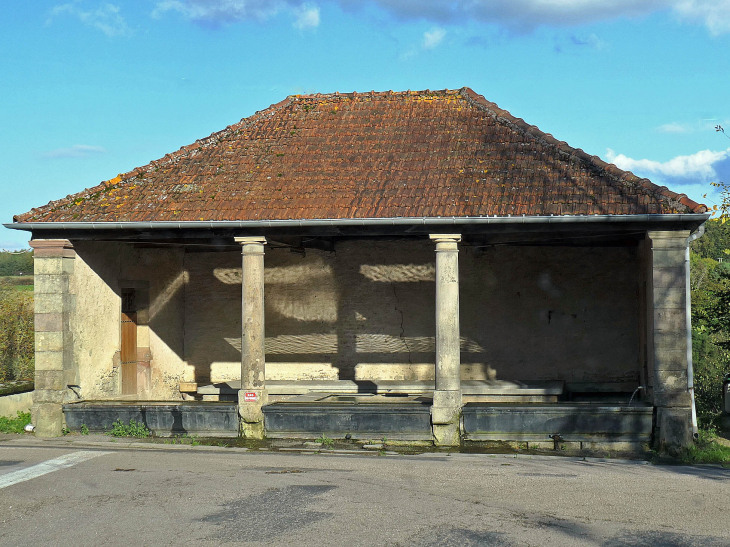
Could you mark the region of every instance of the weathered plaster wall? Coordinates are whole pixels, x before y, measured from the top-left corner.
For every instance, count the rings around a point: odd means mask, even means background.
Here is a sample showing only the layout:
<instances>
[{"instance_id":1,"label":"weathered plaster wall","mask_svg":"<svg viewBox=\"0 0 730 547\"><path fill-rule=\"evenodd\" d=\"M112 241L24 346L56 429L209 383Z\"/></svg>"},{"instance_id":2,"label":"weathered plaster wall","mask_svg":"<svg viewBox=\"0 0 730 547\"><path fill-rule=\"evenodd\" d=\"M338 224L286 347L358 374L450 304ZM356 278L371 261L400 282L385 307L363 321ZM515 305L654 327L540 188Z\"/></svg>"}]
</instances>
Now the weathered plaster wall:
<instances>
[{"instance_id":1,"label":"weathered plaster wall","mask_svg":"<svg viewBox=\"0 0 730 547\"><path fill-rule=\"evenodd\" d=\"M638 381L640 369L639 350L639 266L637 249L633 247L503 247L488 248L479 253L467 248L461 255L461 335L475 342L482 351L469 355L462 354L462 361L481 361L485 375L503 379L557 379L580 382L603 381Z\"/></svg>"},{"instance_id":2,"label":"weathered plaster wall","mask_svg":"<svg viewBox=\"0 0 730 547\"><path fill-rule=\"evenodd\" d=\"M480 251L464 245L460 246L462 371L463 379L495 378L499 379L589 381L633 381L639 379L638 318L639 269L636 248L498 247ZM429 241L360 240L337 243L336 253L308 250L305 256L272 245L265 250L266 370L268 379L433 379L434 345L434 245ZM185 356L198 382L232 380L240 377L240 343L241 255L237 252L223 253L186 253L185 266L189 276L185 300Z\"/></svg>"},{"instance_id":3,"label":"weathered plaster wall","mask_svg":"<svg viewBox=\"0 0 730 547\"><path fill-rule=\"evenodd\" d=\"M148 325L138 327L138 346L149 344L152 357L150 383L146 392L140 394L140 398L169 400L180 397L178 386L180 381L192 380L192 371L184 362L183 340L184 326L184 287L188 276L183 269L183 252L179 249L138 249L128 244L78 241L73 243L77 255L71 290L76 296L76 308L71 321L74 340L74 352L79 370L82 396L86 399L103 399L119 395L121 391L119 359L117 353L120 348L121 281L130 280L149 284L149 314Z\"/></svg>"}]
</instances>

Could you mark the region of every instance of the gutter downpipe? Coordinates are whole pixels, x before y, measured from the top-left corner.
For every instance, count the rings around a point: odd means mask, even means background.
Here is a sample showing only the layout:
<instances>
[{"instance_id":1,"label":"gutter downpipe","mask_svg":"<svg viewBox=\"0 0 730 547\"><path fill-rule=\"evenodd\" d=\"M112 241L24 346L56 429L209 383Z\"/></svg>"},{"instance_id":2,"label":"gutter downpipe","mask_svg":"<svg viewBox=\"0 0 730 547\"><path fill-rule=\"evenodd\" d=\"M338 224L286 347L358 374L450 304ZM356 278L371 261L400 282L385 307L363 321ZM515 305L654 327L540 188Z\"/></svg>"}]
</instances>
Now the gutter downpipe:
<instances>
[{"instance_id":1,"label":"gutter downpipe","mask_svg":"<svg viewBox=\"0 0 730 547\"><path fill-rule=\"evenodd\" d=\"M698 440L698 426L695 399L693 375L692 339L691 318L691 291L690 268L690 243L705 234L705 226L703 222L698 229L687 238L686 243L685 255L686 295L686 323L687 327L686 331L687 343L687 365L688 389L691 399L691 421L693 438Z\"/></svg>"}]
</instances>

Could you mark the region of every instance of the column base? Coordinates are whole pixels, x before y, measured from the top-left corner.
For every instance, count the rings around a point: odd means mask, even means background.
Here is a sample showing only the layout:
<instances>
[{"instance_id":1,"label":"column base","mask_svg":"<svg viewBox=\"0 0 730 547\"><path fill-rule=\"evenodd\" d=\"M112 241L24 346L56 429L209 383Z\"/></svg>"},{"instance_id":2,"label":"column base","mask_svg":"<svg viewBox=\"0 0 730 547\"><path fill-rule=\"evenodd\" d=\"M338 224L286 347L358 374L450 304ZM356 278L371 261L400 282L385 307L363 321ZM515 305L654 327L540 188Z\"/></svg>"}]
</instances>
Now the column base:
<instances>
[{"instance_id":1,"label":"column base","mask_svg":"<svg viewBox=\"0 0 730 547\"><path fill-rule=\"evenodd\" d=\"M432 424L449 424L459 420L462 404L462 397L461 390L435 390L433 396L433 401L431 409Z\"/></svg>"},{"instance_id":2,"label":"column base","mask_svg":"<svg viewBox=\"0 0 730 547\"><path fill-rule=\"evenodd\" d=\"M246 439L259 440L263 440L265 436L264 421L252 423L248 423L242 420L241 419L240 426L240 432L242 437Z\"/></svg>"},{"instance_id":3,"label":"column base","mask_svg":"<svg viewBox=\"0 0 730 547\"><path fill-rule=\"evenodd\" d=\"M431 414L433 441L436 446L458 446L460 443L460 424L462 400L462 395L460 390L439 390L434 391L433 402L431 409Z\"/></svg>"},{"instance_id":4,"label":"column base","mask_svg":"<svg viewBox=\"0 0 730 547\"><path fill-rule=\"evenodd\" d=\"M239 400L238 404L240 420L240 430L243 437L260 440L264 438L264 418L262 408L268 401L268 392L265 390L252 390L240 390L238 394Z\"/></svg>"},{"instance_id":5,"label":"column base","mask_svg":"<svg viewBox=\"0 0 730 547\"><path fill-rule=\"evenodd\" d=\"M460 428L458 420L456 423L448 424L432 424L433 442L435 446L459 446L461 441L460 436Z\"/></svg>"},{"instance_id":6,"label":"column base","mask_svg":"<svg viewBox=\"0 0 730 547\"><path fill-rule=\"evenodd\" d=\"M680 407L657 407L657 422L658 434L657 442L659 450L664 450L675 455L680 450L689 447L692 443L691 409Z\"/></svg>"},{"instance_id":7,"label":"column base","mask_svg":"<svg viewBox=\"0 0 730 547\"><path fill-rule=\"evenodd\" d=\"M59 437L63 435L64 417L61 405L53 403L43 403L45 404L34 405L35 424L35 435L39 437Z\"/></svg>"}]
</instances>

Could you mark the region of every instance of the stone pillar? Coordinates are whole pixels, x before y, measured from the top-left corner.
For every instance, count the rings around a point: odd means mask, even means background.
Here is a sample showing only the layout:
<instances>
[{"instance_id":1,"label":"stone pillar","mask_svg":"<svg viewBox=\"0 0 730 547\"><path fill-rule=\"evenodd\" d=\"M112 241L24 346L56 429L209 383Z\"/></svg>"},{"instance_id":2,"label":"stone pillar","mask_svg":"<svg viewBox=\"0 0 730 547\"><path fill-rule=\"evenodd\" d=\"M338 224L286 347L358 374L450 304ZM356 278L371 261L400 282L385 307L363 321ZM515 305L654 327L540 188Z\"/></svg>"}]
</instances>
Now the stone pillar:
<instances>
[{"instance_id":1,"label":"stone pillar","mask_svg":"<svg viewBox=\"0 0 730 547\"><path fill-rule=\"evenodd\" d=\"M32 418L37 436L46 437L60 436L65 423L62 408L62 403L76 398L67 386L78 385L78 374L73 353L73 340L69 325L69 317L75 307L75 296L70 293L70 278L74 273L75 252L69 240L31 240L30 245L34 250L35 355L35 390L33 394Z\"/></svg>"},{"instance_id":2,"label":"stone pillar","mask_svg":"<svg viewBox=\"0 0 730 547\"><path fill-rule=\"evenodd\" d=\"M688 446L692 441L691 410L691 396L688 390L688 330L690 326L687 320L687 277L685 263L687 242L690 232L686 230L672 231L647 231L645 250L648 254L646 262L649 270L647 277L647 345L649 377L656 414L655 441L661 449L672 451Z\"/></svg>"},{"instance_id":3,"label":"stone pillar","mask_svg":"<svg viewBox=\"0 0 730 547\"><path fill-rule=\"evenodd\" d=\"M454 446L460 444L460 420L462 401L460 371L460 340L458 244L462 237L457 234L433 234L429 236L436 244L436 343L435 388L431 412L434 443L438 445Z\"/></svg>"},{"instance_id":4,"label":"stone pillar","mask_svg":"<svg viewBox=\"0 0 730 547\"><path fill-rule=\"evenodd\" d=\"M241 431L244 437L258 439L264 437L264 426L262 406L267 403L267 392L265 388L265 358L264 293L264 246L267 240L263 237L238 237L234 239L242 245L242 325L241 348L241 389L239 393L239 412L241 420Z\"/></svg>"}]
</instances>

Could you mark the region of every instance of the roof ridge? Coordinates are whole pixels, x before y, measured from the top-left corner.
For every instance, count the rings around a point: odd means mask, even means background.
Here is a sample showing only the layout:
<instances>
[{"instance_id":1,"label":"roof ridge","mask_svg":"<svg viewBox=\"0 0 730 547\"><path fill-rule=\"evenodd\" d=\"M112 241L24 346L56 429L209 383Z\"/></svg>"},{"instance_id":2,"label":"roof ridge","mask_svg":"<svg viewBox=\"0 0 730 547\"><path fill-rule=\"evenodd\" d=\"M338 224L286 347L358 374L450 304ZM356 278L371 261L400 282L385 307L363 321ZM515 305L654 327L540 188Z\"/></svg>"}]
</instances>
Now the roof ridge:
<instances>
[{"instance_id":1,"label":"roof ridge","mask_svg":"<svg viewBox=\"0 0 730 547\"><path fill-rule=\"evenodd\" d=\"M441 90L415 90L395 91L391 90L383 91L375 91L359 92L355 91L342 93L337 91L329 93L297 94L288 96L288 99L308 99L339 98L377 97L410 96L415 96L423 94L434 95L459 95L464 88L456 89L450 89L446 88Z\"/></svg>"},{"instance_id":2,"label":"roof ridge","mask_svg":"<svg viewBox=\"0 0 730 547\"><path fill-rule=\"evenodd\" d=\"M685 194L681 194L671 191L665 186L660 186L654 183L647 178L642 178L627 170L623 170L614 164L605 161L595 155L591 155L579 148L572 147L564 141L559 141L551 134L540 130L537 126L529 124L522 119L514 116L508 111L501 108L495 103L489 101L482 95L478 94L468 87L463 87L460 91L461 95L471 104L485 109L495 116L495 120L502 119L524 133L541 140L559 149L563 153L574 156L589 163L606 174L609 178L624 184L636 184L643 187L650 192L680 203L696 213L703 213L708 210L706 206L692 200Z\"/></svg>"}]
</instances>

